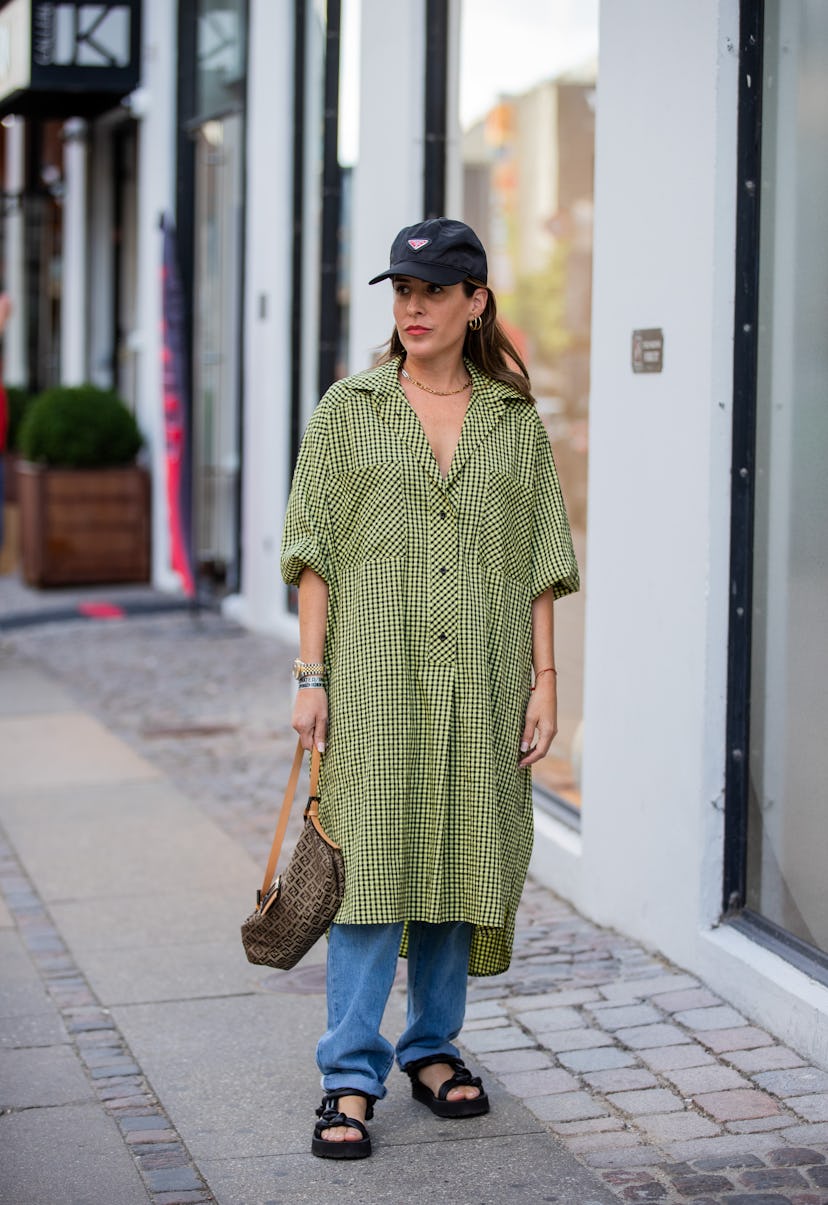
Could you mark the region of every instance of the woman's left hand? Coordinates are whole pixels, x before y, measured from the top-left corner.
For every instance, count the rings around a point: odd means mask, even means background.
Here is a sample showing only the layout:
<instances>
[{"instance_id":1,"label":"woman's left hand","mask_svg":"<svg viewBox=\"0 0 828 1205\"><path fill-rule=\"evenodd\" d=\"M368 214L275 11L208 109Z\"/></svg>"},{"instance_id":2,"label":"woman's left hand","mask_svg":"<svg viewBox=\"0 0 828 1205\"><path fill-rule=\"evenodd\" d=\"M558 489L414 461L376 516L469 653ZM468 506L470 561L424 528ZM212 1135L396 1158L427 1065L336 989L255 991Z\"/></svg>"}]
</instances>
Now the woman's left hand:
<instances>
[{"instance_id":1,"label":"woman's left hand","mask_svg":"<svg viewBox=\"0 0 828 1205\"><path fill-rule=\"evenodd\" d=\"M557 732L557 699L556 678L555 674L546 674L539 678L531 695L526 714L520 749L522 755L518 765L523 768L533 765L546 756Z\"/></svg>"}]
</instances>

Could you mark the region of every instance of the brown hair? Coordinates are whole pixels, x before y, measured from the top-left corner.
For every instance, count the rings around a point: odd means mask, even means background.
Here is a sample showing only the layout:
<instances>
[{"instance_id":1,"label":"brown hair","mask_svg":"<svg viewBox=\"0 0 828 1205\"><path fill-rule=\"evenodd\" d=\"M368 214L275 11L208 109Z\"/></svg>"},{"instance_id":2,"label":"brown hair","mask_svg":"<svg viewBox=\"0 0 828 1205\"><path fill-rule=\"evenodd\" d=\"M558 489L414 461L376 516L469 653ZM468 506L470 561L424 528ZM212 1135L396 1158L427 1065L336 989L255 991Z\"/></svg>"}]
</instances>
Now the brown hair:
<instances>
[{"instance_id":1,"label":"brown hair","mask_svg":"<svg viewBox=\"0 0 828 1205\"><path fill-rule=\"evenodd\" d=\"M489 287L471 279L462 281L464 291L469 298L479 288L485 288L488 293L488 302L482 314L482 325L479 330L467 329L463 349L463 356L471 360L480 371L493 379L513 388L522 400L534 405L528 371L520 355L498 320L494 293ZM405 357L406 352L395 326L387 345L382 348L376 363L382 365L397 357Z\"/></svg>"}]
</instances>

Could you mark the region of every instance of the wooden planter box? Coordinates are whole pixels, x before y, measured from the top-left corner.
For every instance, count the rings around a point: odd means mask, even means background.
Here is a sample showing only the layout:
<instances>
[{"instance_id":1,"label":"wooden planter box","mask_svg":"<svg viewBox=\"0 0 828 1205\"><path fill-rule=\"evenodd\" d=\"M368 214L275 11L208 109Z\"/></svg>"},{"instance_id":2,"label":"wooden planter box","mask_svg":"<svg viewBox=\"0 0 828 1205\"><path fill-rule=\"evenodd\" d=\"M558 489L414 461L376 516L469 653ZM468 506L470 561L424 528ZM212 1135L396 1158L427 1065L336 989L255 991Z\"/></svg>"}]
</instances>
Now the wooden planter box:
<instances>
[{"instance_id":1,"label":"wooden planter box","mask_svg":"<svg viewBox=\"0 0 828 1205\"><path fill-rule=\"evenodd\" d=\"M63 585L149 581L150 572L150 484L148 471L137 466L100 469L67 469L46 467L20 460L17 467L23 580L35 587Z\"/></svg>"}]
</instances>

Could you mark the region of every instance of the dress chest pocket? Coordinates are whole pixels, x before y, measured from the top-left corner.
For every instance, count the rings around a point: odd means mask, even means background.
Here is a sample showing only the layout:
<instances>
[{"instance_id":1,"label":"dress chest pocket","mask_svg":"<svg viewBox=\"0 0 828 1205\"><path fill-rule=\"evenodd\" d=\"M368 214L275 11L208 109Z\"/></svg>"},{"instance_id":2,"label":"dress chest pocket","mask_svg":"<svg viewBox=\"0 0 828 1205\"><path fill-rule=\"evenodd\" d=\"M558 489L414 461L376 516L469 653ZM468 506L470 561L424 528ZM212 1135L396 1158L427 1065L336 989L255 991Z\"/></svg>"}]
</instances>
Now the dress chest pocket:
<instances>
[{"instance_id":1,"label":"dress chest pocket","mask_svg":"<svg viewBox=\"0 0 828 1205\"><path fill-rule=\"evenodd\" d=\"M406 511L403 484L403 466L398 460L362 466L337 475L332 482L330 493L330 514L337 556L343 565L398 558L404 555L406 539Z\"/></svg>"},{"instance_id":2,"label":"dress chest pocket","mask_svg":"<svg viewBox=\"0 0 828 1205\"><path fill-rule=\"evenodd\" d=\"M508 578L522 582L528 580L531 565L532 501L529 491L520 481L506 473L493 473L489 481L481 514L479 540L480 559L485 566Z\"/></svg>"}]
</instances>

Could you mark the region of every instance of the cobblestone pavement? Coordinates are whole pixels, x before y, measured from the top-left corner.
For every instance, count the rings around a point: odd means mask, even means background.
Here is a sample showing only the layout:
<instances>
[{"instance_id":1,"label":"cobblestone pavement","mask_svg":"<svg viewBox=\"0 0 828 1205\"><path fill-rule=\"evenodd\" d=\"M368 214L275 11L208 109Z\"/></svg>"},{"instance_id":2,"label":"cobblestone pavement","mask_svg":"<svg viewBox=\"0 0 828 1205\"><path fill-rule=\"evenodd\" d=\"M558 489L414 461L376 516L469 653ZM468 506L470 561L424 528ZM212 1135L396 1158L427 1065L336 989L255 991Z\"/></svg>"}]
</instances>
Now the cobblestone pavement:
<instances>
[{"instance_id":1,"label":"cobblestone pavement","mask_svg":"<svg viewBox=\"0 0 828 1205\"><path fill-rule=\"evenodd\" d=\"M504 976L472 981L463 1045L587 1164L599 1172L620 1201L688 1202L692 1205L828 1205L828 1073L812 1066L690 976L617 933L592 924L547 890L529 883L520 910L514 963ZM288 722L291 696L287 667L294 651L276 640L244 632L215 615L177 614L124 621L52 625L7 633L0 650L30 658L61 678L81 703L159 768L261 862L269 845L277 799L294 743Z\"/></svg>"},{"instance_id":2,"label":"cobblestone pavement","mask_svg":"<svg viewBox=\"0 0 828 1205\"><path fill-rule=\"evenodd\" d=\"M140 1174L151 1205L213 1205L214 1200L177 1131L129 1051L110 1010L102 1007L66 946L36 890L6 841L0 836L0 898L5 898L27 951L61 1017L67 1036L91 1081L102 1109L115 1121ZM4 1194L5 1184L0 1184L0 1201L12 1200Z\"/></svg>"}]
</instances>

